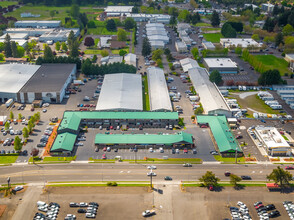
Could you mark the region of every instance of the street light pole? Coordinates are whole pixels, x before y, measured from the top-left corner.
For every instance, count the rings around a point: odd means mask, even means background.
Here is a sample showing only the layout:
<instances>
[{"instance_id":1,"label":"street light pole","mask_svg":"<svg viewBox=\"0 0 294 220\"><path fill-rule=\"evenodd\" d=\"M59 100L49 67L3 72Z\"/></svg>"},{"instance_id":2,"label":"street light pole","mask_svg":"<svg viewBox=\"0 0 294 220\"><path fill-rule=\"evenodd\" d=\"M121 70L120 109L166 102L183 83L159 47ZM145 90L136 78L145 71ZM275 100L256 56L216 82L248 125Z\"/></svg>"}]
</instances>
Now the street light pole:
<instances>
[{"instance_id":1,"label":"street light pole","mask_svg":"<svg viewBox=\"0 0 294 220\"><path fill-rule=\"evenodd\" d=\"M236 146L235 155L235 164L237 164L237 148Z\"/></svg>"}]
</instances>

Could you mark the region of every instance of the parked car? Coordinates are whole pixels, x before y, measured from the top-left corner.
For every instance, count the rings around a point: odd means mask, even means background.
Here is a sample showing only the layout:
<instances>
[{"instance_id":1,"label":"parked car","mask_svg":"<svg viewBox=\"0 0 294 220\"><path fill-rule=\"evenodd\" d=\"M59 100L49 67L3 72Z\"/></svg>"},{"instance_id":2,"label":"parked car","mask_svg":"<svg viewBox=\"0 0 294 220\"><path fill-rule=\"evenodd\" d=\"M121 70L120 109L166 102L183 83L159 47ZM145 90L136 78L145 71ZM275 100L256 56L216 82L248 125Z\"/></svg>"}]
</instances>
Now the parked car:
<instances>
[{"instance_id":1,"label":"parked car","mask_svg":"<svg viewBox=\"0 0 294 220\"><path fill-rule=\"evenodd\" d=\"M80 207L79 203L71 202L70 202L69 206L72 207Z\"/></svg>"},{"instance_id":2,"label":"parked car","mask_svg":"<svg viewBox=\"0 0 294 220\"><path fill-rule=\"evenodd\" d=\"M242 139L244 137L242 135L238 135L237 134L236 139Z\"/></svg>"},{"instance_id":3,"label":"parked car","mask_svg":"<svg viewBox=\"0 0 294 220\"><path fill-rule=\"evenodd\" d=\"M142 215L144 217L146 217L151 216L155 214L155 210L147 210L143 212Z\"/></svg>"},{"instance_id":4,"label":"parked car","mask_svg":"<svg viewBox=\"0 0 294 220\"><path fill-rule=\"evenodd\" d=\"M103 154L102 157L102 159L107 159L106 154Z\"/></svg>"},{"instance_id":5,"label":"parked car","mask_svg":"<svg viewBox=\"0 0 294 220\"><path fill-rule=\"evenodd\" d=\"M288 170L293 170L294 168L293 166L286 166L285 169Z\"/></svg>"},{"instance_id":6,"label":"parked car","mask_svg":"<svg viewBox=\"0 0 294 220\"><path fill-rule=\"evenodd\" d=\"M80 213L86 213L88 211L85 209L78 209L77 212Z\"/></svg>"},{"instance_id":7,"label":"parked car","mask_svg":"<svg viewBox=\"0 0 294 220\"><path fill-rule=\"evenodd\" d=\"M216 151L210 151L210 154L214 155L218 155L218 152Z\"/></svg>"},{"instance_id":8,"label":"parked car","mask_svg":"<svg viewBox=\"0 0 294 220\"><path fill-rule=\"evenodd\" d=\"M276 208L274 204L268 204L270 205L266 205L265 208L267 211L273 210L276 209Z\"/></svg>"}]
</instances>

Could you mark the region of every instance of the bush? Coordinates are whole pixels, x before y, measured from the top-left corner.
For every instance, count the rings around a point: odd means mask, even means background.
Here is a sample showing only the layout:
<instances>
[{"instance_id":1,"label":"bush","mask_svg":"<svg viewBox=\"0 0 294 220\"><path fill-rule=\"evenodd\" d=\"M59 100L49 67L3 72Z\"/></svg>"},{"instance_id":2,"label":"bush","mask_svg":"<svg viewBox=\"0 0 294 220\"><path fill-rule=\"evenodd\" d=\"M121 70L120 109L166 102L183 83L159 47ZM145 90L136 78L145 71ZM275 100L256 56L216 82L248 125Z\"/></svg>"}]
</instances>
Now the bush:
<instances>
[{"instance_id":1,"label":"bush","mask_svg":"<svg viewBox=\"0 0 294 220\"><path fill-rule=\"evenodd\" d=\"M107 182L107 186L117 186L117 183L115 182Z\"/></svg>"}]
</instances>

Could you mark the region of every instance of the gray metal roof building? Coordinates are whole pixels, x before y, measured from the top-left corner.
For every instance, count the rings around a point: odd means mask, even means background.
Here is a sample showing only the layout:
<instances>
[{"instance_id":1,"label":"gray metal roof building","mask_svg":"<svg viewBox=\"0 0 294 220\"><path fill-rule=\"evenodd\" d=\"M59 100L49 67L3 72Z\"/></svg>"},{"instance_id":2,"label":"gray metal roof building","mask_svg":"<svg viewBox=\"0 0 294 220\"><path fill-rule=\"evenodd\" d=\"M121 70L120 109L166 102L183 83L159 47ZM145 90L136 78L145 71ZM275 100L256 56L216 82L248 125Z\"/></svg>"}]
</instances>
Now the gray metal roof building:
<instances>
[{"instance_id":1,"label":"gray metal roof building","mask_svg":"<svg viewBox=\"0 0 294 220\"><path fill-rule=\"evenodd\" d=\"M40 65L20 64L3 64L1 65L0 66L0 102L5 102L9 99L11 98L15 100L16 100L17 96L17 94L22 87L24 86L40 67Z\"/></svg>"},{"instance_id":2,"label":"gray metal roof building","mask_svg":"<svg viewBox=\"0 0 294 220\"><path fill-rule=\"evenodd\" d=\"M169 94L167 86L165 77L164 72L161 68L155 67L151 67L147 69L148 86L150 103L150 110L153 111L172 111L172 108Z\"/></svg>"},{"instance_id":3,"label":"gray metal roof building","mask_svg":"<svg viewBox=\"0 0 294 220\"><path fill-rule=\"evenodd\" d=\"M16 28L38 28L42 27L51 28L56 28L61 26L61 21L55 20L46 21L36 20L24 20L22 21L18 21L14 24Z\"/></svg>"},{"instance_id":4,"label":"gray metal roof building","mask_svg":"<svg viewBox=\"0 0 294 220\"><path fill-rule=\"evenodd\" d=\"M110 111L114 110L123 111L143 111L142 84L141 74L119 73L117 74L109 74L105 75L101 91L96 108L96 110L108 110Z\"/></svg>"},{"instance_id":5,"label":"gray metal roof building","mask_svg":"<svg viewBox=\"0 0 294 220\"><path fill-rule=\"evenodd\" d=\"M201 102L205 113L208 114L215 114L224 115L228 117L232 116L231 110L224 98L219 90L216 85L209 80L209 76L207 71L205 68L197 67L195 68L189 69L188 73L195 89L200 98L200 102Z\"/></svg>"},{"instance_id":6,"label":"gray metal roof building","mask_svg":"<svg viewBox=\"0 0 294 220\"><path fill-rule=\"evenodd\" d=\"M35 100L43 100L44 102L57 103L61 103L65 94L65 90L69 83L75 78L76 70L76 64L43 64L35 73L30 79L22 88L19 92L17 96L17 100L22 103L31 103Z\"/></svg>"}]
</instances>

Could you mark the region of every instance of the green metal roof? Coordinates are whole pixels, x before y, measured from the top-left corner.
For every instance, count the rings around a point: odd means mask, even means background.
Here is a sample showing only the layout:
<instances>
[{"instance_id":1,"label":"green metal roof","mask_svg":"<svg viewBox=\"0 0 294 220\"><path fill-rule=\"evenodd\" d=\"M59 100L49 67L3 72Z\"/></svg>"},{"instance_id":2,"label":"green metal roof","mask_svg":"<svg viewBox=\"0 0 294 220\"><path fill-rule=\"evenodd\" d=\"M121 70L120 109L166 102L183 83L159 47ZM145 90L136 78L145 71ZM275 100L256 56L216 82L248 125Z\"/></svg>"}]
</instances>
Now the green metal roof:
<instances>
[{"instance_id":1,"label":"green metal roof","mask_svg":"<svg viewBox=\"0 0 294 220\"><path fill-rule=\"evenodd\" d=\"M83 112L79 111L65 111L63 116L63 120L62 120L58 129L59 130L65 129L68 128L73 130L77 130L81 119L148 119L166 119L177 120L178 118L178 113L176 112L113 112L91 111Z\"/></svg>"},{"instance_id":2,"label":"green metal roof","mask_svg":"<svg viewBox=\"0 0 294 220\"><path fill-rule=\"evenodd\" d=\"M70 133L66 132L58 135L57 136L50 151L72 151L74 146L74 145L77 135Z\"/></svg>"},{"instance_id":3,"label":"green metal roof","mask_svg":"<svg viewBox=\"0 0 294 220\"><path fill-rule=\"evenodd\" d=\"M211 130L218 146L220 152L235 152L236 148L239 152L243 152L242 151L239 145L231 131L229 127L225 116L216 116L204 115L195 116L197 117L197 122L200 123L208 123Z\"/></svg>"},{"instance_id":4,"label":"green metal roof","mask_svg":"<svg viewBox=\"0 0 294 220\"><path fill-rule=\"evenodd\" d=\"M171 145L177 143L186 143L193 144L192 135L184 132L180 132L176 134L162 135L164 134L97 134L95 138L95 144L160 144Z\"/></svg>"}]
</instances>

